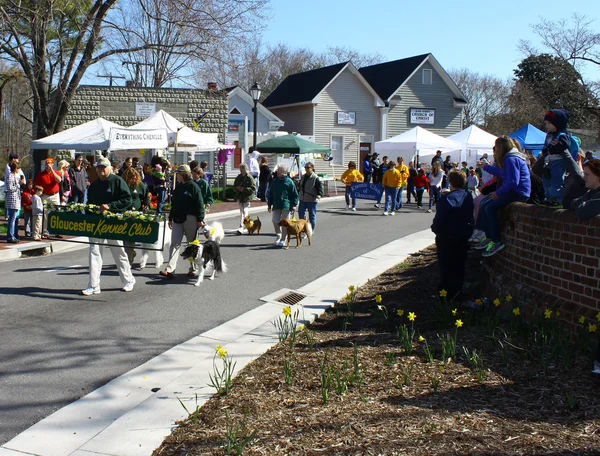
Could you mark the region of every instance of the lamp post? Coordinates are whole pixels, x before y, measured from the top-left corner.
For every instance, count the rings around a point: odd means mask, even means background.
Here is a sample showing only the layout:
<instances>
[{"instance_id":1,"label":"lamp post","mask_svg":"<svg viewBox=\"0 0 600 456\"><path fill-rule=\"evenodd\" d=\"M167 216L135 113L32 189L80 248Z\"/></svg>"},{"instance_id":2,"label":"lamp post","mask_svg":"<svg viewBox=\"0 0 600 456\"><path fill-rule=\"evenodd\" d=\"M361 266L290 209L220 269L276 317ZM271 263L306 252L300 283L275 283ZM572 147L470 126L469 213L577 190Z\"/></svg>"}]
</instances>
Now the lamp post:
<instances>
[{"instance_id":1,"label":"lamp post","mask_svg":"<svg viewBox=\"0 0 600 456\"><path fill-rule=\"evenodd\" d=\"M256 151L257 143L257 105L260 98L261 92L261 88L256 81L250 90L252 98L254 102L254 106L252 110L254 115L253 116L253 151Z\"/></svg>"}]
</instances>

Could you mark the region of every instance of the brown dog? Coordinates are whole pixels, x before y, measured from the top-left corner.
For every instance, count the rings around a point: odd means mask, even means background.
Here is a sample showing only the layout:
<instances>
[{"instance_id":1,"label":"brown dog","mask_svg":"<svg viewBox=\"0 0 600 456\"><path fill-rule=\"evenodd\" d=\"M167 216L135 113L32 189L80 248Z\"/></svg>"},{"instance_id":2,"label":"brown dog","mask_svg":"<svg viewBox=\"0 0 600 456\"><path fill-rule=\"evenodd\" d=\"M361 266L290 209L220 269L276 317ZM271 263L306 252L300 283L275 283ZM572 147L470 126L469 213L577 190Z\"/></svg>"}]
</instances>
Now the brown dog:
<instances>
[{"instance_id":1,"label":"brown dog","mask_svg":"<svg viewBox=\"0 0 600 456\"><path fill-rule=\"evenodd\" d=\"M260 220L257 216L256 220L252 220L249 216L245 216L243 220L243 224L246 229L247 229L249 234L253 234L256 230L257 234L260 234L260 230L262 225Z\"/></svg>"},{"instance_id":2,"label":"brown dog","mask_svg":"<svg viewBox=\"0 0 600 456\"><path fill-rule=\"evenodd\" d=\"M297 244L295 248L300 248L302 244L301 233L305 233L308 241L308 245L311 246L311 241L310 237L312 234L312 228L309 222L305 219L294 221L285 218L279 221L279 226L285 227L287 232L287 236L286 243L284 249L289 249L291 236L294 235L296 238Z\"/></svg>"}]
</instances>

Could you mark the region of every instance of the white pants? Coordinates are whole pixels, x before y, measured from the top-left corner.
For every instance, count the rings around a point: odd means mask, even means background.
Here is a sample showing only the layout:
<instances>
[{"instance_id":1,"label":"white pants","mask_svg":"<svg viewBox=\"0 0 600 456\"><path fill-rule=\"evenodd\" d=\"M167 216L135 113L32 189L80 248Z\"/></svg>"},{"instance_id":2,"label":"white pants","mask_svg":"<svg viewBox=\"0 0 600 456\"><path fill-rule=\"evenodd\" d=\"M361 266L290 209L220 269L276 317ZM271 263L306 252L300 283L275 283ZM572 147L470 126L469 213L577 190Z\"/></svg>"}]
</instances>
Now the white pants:
<instances>
[{"instance_id":1,"label":"white pants","mask_svg":"<svg viewBox=\"0 0 600 456\"><path fill-rule=\"evenodd\" d=\"M240 222L239 227L243 229L244 225L243 222L245 217L249 215L250 203L251 202L241 203L240 201L239 205L240 213Z\"/></svg>"},{"instance_id":2,"label":"white pants","mask_svg":"<svg viewBox=\"0 0 600 456\"><path fill-rule=\"evenodd\" d=\"M281 239L282 227L278 224L280 220L291 217L291 212L288 210L274 210L276 209L272 210L272 220L274 228L276 234L278 239Z\"/></svg>"},{"instance_id":3,"label":"white pants","mask_svg":"<svg viewBox=\"0 0 600 456\"><path fill-rule=\"evenodd\" d=\"M59 193L57 193L53 195L49 195L43 194L42 197L42 201L44 202L48 201L53 203L56 205L60 205L60 198ZM48 210L44 209L43 220L43 233L44 235L48 235L47 225L48 221Z\"/></svg>"},{"instance_id":4,"label":"white pants","mask_svg":"<svg viewBox=\"0 0 600 456\"><path fill-rule=\"evenodd\" d=\"M100 278L103 262L102 252L103 248L103 244L108 244L116 264L122 284L126 285L134 280L131 270L127 255L123 246L123 241L101 239L95 238L89 238L89 242L93 242L98 244L90 244L89 255L89 280L88 287L95 288L100 286Z\"/></svg>"},{"instance_id":5,"label":"white pants","mask_svg":"<svg viewBox=\"0 0 600 456\"><path fill-rule=\"evenodd\" d=\"M175 273L176 268L179 257L179 253L184 234L188 243L196 239L197 227L197 217L193 215L188 215L184 224L172 223L171 244L169 254L169 260L166 268L166 272ZM194 262L190 262L190 271L195 271L197 268Z\"/></svg>"},{"instance_id":6,"label":"white pants","mask_svg":"<svg viewBox=\"0 0 600 456\"><path fill-rule=\"evenodd\" d=\"M163 232L166 240L165 246L169 244L168 240L171 236L171 231L165 224L164 226L162 221L159 226L159 233L157 242L153 244L148 244L142 243L142 247L156 249L160 249L162 245ZM161 250L154 250L155 258L155 268L161 268L164 262L163 251ZM140 268L144 269L146 267L149 257L150 250L141 250Z\"/></svg>"}]
</instances>

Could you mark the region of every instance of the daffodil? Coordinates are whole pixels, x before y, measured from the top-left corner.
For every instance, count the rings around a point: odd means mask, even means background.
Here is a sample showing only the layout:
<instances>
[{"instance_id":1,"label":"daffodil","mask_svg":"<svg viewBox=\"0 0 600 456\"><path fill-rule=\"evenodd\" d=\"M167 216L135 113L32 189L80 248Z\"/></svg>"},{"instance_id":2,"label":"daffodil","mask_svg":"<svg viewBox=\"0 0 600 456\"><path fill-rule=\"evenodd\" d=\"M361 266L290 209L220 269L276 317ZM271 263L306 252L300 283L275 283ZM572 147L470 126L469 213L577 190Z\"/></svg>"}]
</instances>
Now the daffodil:
<instances>
[{"instance_id":1,"label":"daffodil","mask_svg":"<svg viewBox=\"0 0 600 456\"><path fill-rule=\"evenodd\" d=\"M282 313L286 316L290 316L291 314L291 307L289 306L287 306L283 308Z\"/></svg>"},{"instance_id":2,"label":"daffodil","mask_svg":"<svg viewBox=\"0 0 600 456\"><path fill-rule=\"evenodd\" d=\"M398 309L397 311L397 315L400 317L402 317L403 316L405 311L402 309Z\"/></svg>"},{"instance_id":3,"label":"daffodil","mask_svg":"<svg viewBox=\"0 0 600 456\"><path fill-rule=\"evenodd\" d=\"M555 311L555 314L557 317L560 316L560 311Z\"/></svg>"},{"instance_id":4,"label":"daffodil","mask_svg":"<svg viewBox=\"0 0 600 456\"><path fill-rule=\"evenodd\" d=\"M505 298L506 302L511 302L513 298L512 297L511 295L507 295Z\"/></svg>"},{"instance_id":5,"label":"daffodil","mask_svg":"<svg viewBox=\"0 0 600 456\"><path fill-rule=\"evenodd\" d=\"M439 292L439 296L442 297L446 297L447 295L447 291L444 289L443 289Z\"/></svg>"},{"instance_id":6,"label":"daffodil","mask_svg":"<svg viewBox=\"0 0 600 456\"><path fill-rule=\"evenodd\" d=\"M521 308L517 307L512 310L512 311L515 316L519 316L520 314L520 309Z\"/></svg>"},{"instance_id":7,"label":"daffodil","mask_svg":"<svg viewBox=\"0 0 600 456\"><path fill-rule=\"evenodd\" d=\"M382 296L379 294L377 294L374 299L376 303L381 303L382 301Z\"/></svg>"},{"instance_id":8,"label":"daffodil","mask_svg":"<svg viewBox=\"0 0 600 456\"><path fill-rule=\"evenodd\" d=\"M416 319L416 314L414 312L410 312L408 315L408 320L413 321Z\"/></svg>"},{"instance_id":9,"label":"daffodil","mask_svg":"<svg viewBox=\"0 0 600 456\"><path fill-rule=\"evenodd\" d=\"M458 329L459 328L463 326L463 323L461 319L457 319L459 320L456 320L455 325Z\"/></svg>"},{"instance_id":10,"label":"daffodil","mask_svg":"<svg viewBox=\"0 0 600 456\"><path fill-rule=\"evenodd\" d=\"M553 313L551 309L547 308L546 308L544 312L544 316L546 319L550 319L551 318Z\"/></svg>"},{"instance_id":11,"label":"daffodil","mask_svg":"<svg viewBox=\"0 0 600 456\"><path fill-rule=\"evenodd\" d=\"M599 311L596 315L596 318L599 322L600 320L600 313Z\"/></svg>"},{"instance_id":12,"label":"daffodil","mask_svg":"<svg viewBox=\"0 0 600 456\"><path fill-rule=\"evenodd\" d=\"M420 335L418 339L420 341L418 342L422 342L426 340L425 339L424 337Z\"/></svg>"},{"instance_id":13,"label":"daffodil","mask_svg":"<svg viewBox=\"0 0 600 456\"><path fill-rule=\"evenodd\" d=\"M496 307L500 306L501 302L497 297L493 302L493 303Z\"/></svg>"},{"instance_id":14,"label":"daffodil","mask_svg":"<svg viewBox=\"0 0 600 456\"><path fill-rule=\"evenodd\" d=\"M297 326L297 330L301 331L305 329L305 325L304 324L300 324Z\"/></svg>"},{"instance_id":15,"label":"daffodil","mask_svg":"<svg viewBox=\"0 0 600 456\"><path fill-rule=\"evenodd\" d=\"M584 316L580 316L578 320L579 323L583 325L585 322L585 318Z\"/></svg>"},{"instance_id":16,"label":"daffodil","mask_svg":"<svg viewBox=\"0 0 600 456\"><path fill-rule=\"evenodd\" d=\"M354 285L350 285L348 288L348 289L350 292L354 292L355 290L355 289Z\"/></svg>"},{"instance_id":17,"label":"daffodil","mask_svg":"<svg viewBox=\"0 0 600 456\"><path fill-rule=\"evenodd\" d=\"M591 333L595 333L597 329L597 328L596 324L592 323L590 323L588 327L588 331Z\"/></svg>"},{"instance_id":18,"label":"daffodil","mask_svg":"<svg viewBox=\"0 0 600 456\"><path fill-rule=\"evenodd\" d=\"M481 306L483 304L481 299L476 299L475 302L477 305Z\"/></svg>"},{"instance_id":19,"label":"daffodil","mask_svg":"<svg viewBox=\"0 0 600 456\"><path fill-rule=\"evenodd\" d=\"M453 309L452 312L453 316L456 316L457 312L457 309Z\"/></svg>"},{"instance_id":20,"label":"daffodil","mask_svg":"<svg viewBox=\"0 0 600 456\"><path fill-rule=\"evenodd\" d=\"M221 360L222 359L227 355L227 350L223 349L221 349L217 351L217 354Z\"/></svg>"}]
</instances>

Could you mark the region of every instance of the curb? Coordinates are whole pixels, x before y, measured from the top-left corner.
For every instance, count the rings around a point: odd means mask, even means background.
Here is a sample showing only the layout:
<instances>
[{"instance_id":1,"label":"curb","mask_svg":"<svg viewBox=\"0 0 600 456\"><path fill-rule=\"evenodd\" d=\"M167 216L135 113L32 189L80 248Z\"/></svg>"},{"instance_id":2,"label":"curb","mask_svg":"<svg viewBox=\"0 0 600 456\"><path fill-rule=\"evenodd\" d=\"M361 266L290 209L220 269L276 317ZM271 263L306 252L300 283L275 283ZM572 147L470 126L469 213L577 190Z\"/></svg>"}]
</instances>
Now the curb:
<instances>
[{"instance_id":1,"label":"curb","mask_svg":"<svg viewBox=\"0 0 600 456\"><path fill-rule=\"evenodd\" d=\"M59 241L45 242L37 244L31 243L24 243L20 246L12 246L0 251L0 261L5 261L14 260L22 257L24 252L36 251L36 254L46 254L66 252L87 248L87 237L75 237L71 239L76 242ZM206 221L212 221L231 218L240 216L239 210L231 210L227 211L214 213L209 213L205 218ZM260 206L249 209L249 214L254 214L267 212L267 206ZM321 200L321 202L332 202L344 200L344 196L334 196ZM76 243L83 242L81 244Z\"/></svg>"},{"instance_id":2,"label":"curb","mask_svg":"<svg viewBox=\"0 0 600 456\"><path fill-rule=\"evenodd\" d=\"M0 456L34 455L39 456L146 456L152 453L173 430L176 422L188 416L181 403L190 411L200 407L214 395L214 390L208 386L216 345L221 345L229 352L236 363L236 373L279 342L273 322L280 318L282 309L287 305L274 300L289 290L280 290L260 299L266 303L223 324L170 349L45 418L0 447ZM302 312L300 322L310 323L345 295L349 285L360 286L434 242L435 236L430 230L423 230L398 239L369 252L363 254L296 290L304 295L299 307Z\"/></svg>"}]
</instances>

